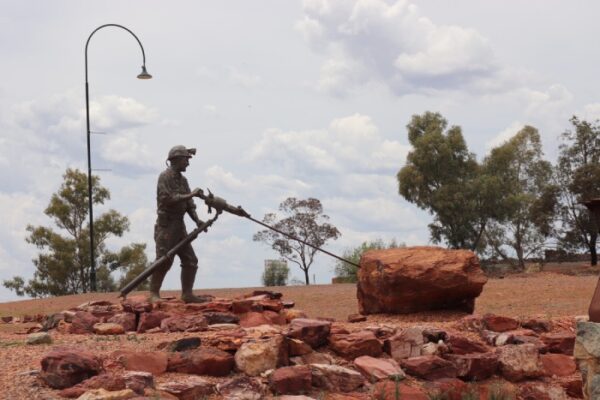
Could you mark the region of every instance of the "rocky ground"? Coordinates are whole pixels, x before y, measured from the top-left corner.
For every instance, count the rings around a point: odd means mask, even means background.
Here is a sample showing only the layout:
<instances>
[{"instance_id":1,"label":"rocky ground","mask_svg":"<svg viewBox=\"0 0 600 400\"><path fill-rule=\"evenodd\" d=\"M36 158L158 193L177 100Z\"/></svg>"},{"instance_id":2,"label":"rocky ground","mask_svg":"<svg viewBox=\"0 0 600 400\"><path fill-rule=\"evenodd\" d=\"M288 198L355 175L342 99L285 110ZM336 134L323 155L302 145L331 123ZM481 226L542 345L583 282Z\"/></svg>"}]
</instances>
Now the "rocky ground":
<instances>
[{"instance_id":1,"label":"rocky ground","mask_svg":"<svg viewBox=\"0 0 600 400\"><path fill-rule=\"evenodd\" d=\"M550 273L528 275L515 275L489 281L477 302L475 317L456 312L434 312L405 315L369 315L366 321L348 322L348 316L357 312L355 285L319 285L308 287L275 288L283 297L271 294L242 298L252 293L251 289L197 291L217 298L199 306L185 306L174 299L152 309L142 301L130 297L131 304L120 305L114 295L72 296L52 299L0 304L0 315L13 322L0 324L0 399L52 399L64 396L88 398L133 398L146 390L146 398L265 398L304 394L314 399L397 399L427 399L439 392L457 391L451 398L487 398L490 390L503 391L521 399L564 399L580 395L581 378L572 358L575 316L585 314L597 279L593 276L567 276ZM27 344L28 332L38 330L43 323L52 343ZM110 391L125 390L119 397L89 397L99 387ZM67 310L51 319L43 316Z\"/></svg>"}]
</instances>

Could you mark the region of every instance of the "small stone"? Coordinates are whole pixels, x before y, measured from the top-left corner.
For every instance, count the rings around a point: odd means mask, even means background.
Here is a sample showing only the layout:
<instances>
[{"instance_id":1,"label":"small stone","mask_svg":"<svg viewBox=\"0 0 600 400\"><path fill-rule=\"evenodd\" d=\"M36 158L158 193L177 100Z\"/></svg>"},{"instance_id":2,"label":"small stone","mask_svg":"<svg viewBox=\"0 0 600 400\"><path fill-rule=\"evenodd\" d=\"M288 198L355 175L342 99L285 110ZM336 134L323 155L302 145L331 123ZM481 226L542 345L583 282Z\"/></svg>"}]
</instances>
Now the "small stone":
<instances>
[{"instance_id":1,"label":"small stone","mask_svg":"<svg viewBox=\"0 0 600 400\"><path fill-rule=\"evenodd\" d=\"M285 367L277 369L269 376L269 384L272 391L277 394L296 394L309 392L311 390L312 382L312 375L310 367L306 366L294 366L290 367Z\"/></svg>"},{"instance_id":2,"label":"small stone","mask_svg":"<svg viewBox=\"0 0 600 400\"><path fill-rule=\"evenodd\" d=\"M126 389L118 391L108 391L104 389L100 388L101 389L94 389L86 392L77 399L80 400L124 400L131 399L136 394L130 389Z\"/></svg>"},{"instance_id":3,"label":"small stone","mask_svg":"<svg viewBox=\"0 0 600 400\"><path fill-rule=\"evenodd\" d=\"M331 322L313 319L307 319L299 318L293 320L290 324L288 334L286 334L290 337L302 340L310 345L314 348L316 348L327 343L327 339L329 335L331 327Z\"/></svg>"},{"instance_id":4,"label":"small stone","mask_svg":"<svg viewBox=\"0 0 600 400\"><path fill-rule=\"evenodd\" d=\"M347 321L351 323L355 323L367 321L367 317L363 315L359 314L351 314L347 316Z\"/></svg>"},{"instance_id":5,"label":"small stone","mask_svg":"<svg viewBox=\"0 0 600 400\"><path fill-rule=\"evenodd\" d=\"M492 314L487 314L483 316L482 320L487 329L496 332L503 332L518 329L519 325L518 321L512 318L508 317L500 316Z\"/></svg>"},{"instance_id":6,"label":"small stone","mask_svg":"<svg viewBox=\"0 0 600 400\"><path fill-rule=\"evenodd\" d=\"M216 331L229 330L238 329L240 326L238 324L234 324L224 323L222 324L214 324L208 325L208 330L211 331Z\"/></svg>"},{"instance_id":7,"label":"small stone","mask_svg":"<svg viewBox=\"0 0 600 400\"><path fill-rule=\"evenodd\" d=\"M117 360L126 370L137 371L143 371L158 375L163 373L167 370L168 360L167 353L156 351L152 352L134 351L125 350L115 352L114 355Z\"/></svg>"},{"instance_id":8,"label":"small stone","mask_svg":"<svg viewBox=\"0 0 600 400\"><path fill-rule=\"evenodd\" d=\"M168 371L199 375L220 376L227 376L232 370L235 364L233 356L227 352L211 347L201 347L197 349L184 352L180 352L170 353L168 361Z\"/></svg>"},{"instance_id":9,"label":"small stone","mask_svg":"<svg viewBox=\"0 0 600 400\"><path fill-rule=\"evenodd\" d=\"M373 332L365 330L348 334L341 334L331 335L329 338L329 347L336 353L344 358L351 359L365 355L377 357L382 353L382 344L375 336Z\"/></svg>"},{"instance_id":10,"label":"small stone","mask_svg":"<svg viewBox=\"0 0 600 400\"><path fill-rule=\"evenodd\" d=\"M100 335L117 335L125 333L125 329L120 324L114 323L98 323L93 326L94 333Z\"/></svg>"},{"instance_id":11,"label":"small stone","mask_svg":"<svg viewBox=\"0 0 600 400\"><path fill-rule=\"evenodd\" d=\"M282 361L282 352L287 359L287 344L284 337L280 335L269 339L244 343L238 350L235 355L235 363L237 368L241 371L250 376L257 376L270 369L274 369L278 366L286 363Z\"/></svg>"},{"instance_id":12,"label":"small stone","mask_svg":"<svg viewBox=\"0 0 600 400\"><path fill-rule=\"evenodd\" d=\"M187 376L158 385L158 389L172 394L181 400L195 400L212 395L215 391L215 384L212 383L203 378L196 376Z\"/></svg>"},{"instance_id":13,"label":"small stone","mask_svg":"<svg viewBox=\"0 0 600 400\"><path fill-rule=\"evenodd\" d=\"M226 399L237 400L259 400L264 399L267 389L258 379L245 376L234 378L222 383L218 384L217 387L218 392Z\"/></svg>"},{"instance_id":14,"label":"small stone","mask_svg":"<svg viewBox=\"0 0 600 400\"><path fill-rule=\"evenodd\" d=\"M567 376L575 373L576 369L576 365L573 357L562 354L557 354L550 353L546 354L541 354L540 359L545 371L548 376Z\"/></svg>"},{"instance_id":15,"label":"small stone","mask_svg":"<svg viewBox=\"0 0 600 400\"><path fill-rule=\"evenodd\" d=\"M50 335L46 332L39 332L37 333L33 333L29 335L28 335L26 343L30 345L48 344L52 344L52 339Z\"/></svg>"},{"instance_id":16,"label":"small stone","mask_svg":"<svg viewBox=\"0 0 600 400\"><path fill-rule=\"evenodd\" d=\"M91 377L99 374L102 370L102 364L101 360L91 353L81 350L65 349L59 348L52 351L41 360L42 371L40 376L45 383L49 386L56 389L61 389L73 386Z\"/></svg>"},{"instance_id":17,"label":"small stone","mask_svg":"<svg viewBox=\"0 0 600 400\"><path fill-rule=\"evenodd\" d=\"M159 345L159 349L165 349L171 352L180 352L195 349L199 347L201 343L201 339L198 337L191 337L189 338L185 338L170 342L165 343L161 343L161 345Z\"/></svg>"},{"instance_id":18,"label":"small stone","mask_svg":"<svg viewBox=\"0 0 600 400\"><path fill-rule=\"evenodd\" d=\"M381 359L368 356L362 356L355 359L353 363L356 368L372 383L376 382L383 379L403 379L407 376L394 359Z\"/></svg>"},{"instance_id":19,"label":"small stone","mask_svg":"<svg viewBox=\"0 0 600 400\"><path fill-rule=\"evenodd\" d=\"M535 346L531 344L524 344L522 345L507 345L497 349L500 370L503 376L510 381L515 382L527 379L540 377L543 373L543 367L540 361L538 352Z\"/></svg>"},{"instance_id":20,"label":"small stone","mask_svg":"<svg viewBox=\"0 0 600 400\"><path fill-rule=\"evenodd\" d=\"M316 364L311 364L310 366L313 376L313 385L328 391L339 392L351 392L364 385L365 381L364 377L359 372L336 365Z\"/></svg>"},{"instance_id":21,"label":"small stone","mask_svg":"<svg viewBox=\"0 0 600 400\"><path fill-rule=\"evenodd\" d=\"M431 355L426 356L421 356L405 359L401 361L401 365L404 371L409 374L416 377L427 380L435 380L443 378L456 378L457 374L457 368L450 362L437 356Z\"/></svg>"},{"instance_id":22,"label":"small stone","mask_svg":"<svg viewBox=\"0 0 600 400\"><path fill-rule=\"evenodd\" d=\"M137 326L136 325L136 314L128 312L124 312L122 313L118 313L109 318L107 322L111 323L115 323L121 325L126 332L136 331Z\"/></svg>"},{"instance_id":23,"label":"small stone","mask_svg":"<svg viewBox=\"0 0 600 400\"><path fill-rule=\"evenodd\" d=\"M141 371L123 371L122 376L125 382L126 388L130 389L139 394L143 394L146 388L154 388L154 378L152 373Z\"/></svg>"}]
</instances>

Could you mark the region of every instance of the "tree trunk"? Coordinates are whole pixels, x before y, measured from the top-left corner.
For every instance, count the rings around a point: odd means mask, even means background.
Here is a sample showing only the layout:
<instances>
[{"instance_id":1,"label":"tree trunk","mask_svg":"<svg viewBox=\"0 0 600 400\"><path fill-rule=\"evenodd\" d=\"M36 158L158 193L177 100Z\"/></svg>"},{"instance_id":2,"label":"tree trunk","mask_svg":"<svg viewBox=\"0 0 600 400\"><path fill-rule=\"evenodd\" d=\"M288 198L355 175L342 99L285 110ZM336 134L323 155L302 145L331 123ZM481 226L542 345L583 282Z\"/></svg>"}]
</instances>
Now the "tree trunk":
<instances>
[{"instance_id":1,"label":"tree trunk","mask_svg":"<svg viewBox=\"0 0 600 400\"><path fill-rule=\"evenodd\" d=\"M598 258L597 254L596 247L597 234L592 234L590 238L589 247L590 254L591 258L591 265L595 267L598 263Z\"/></svg>"},{"instance_id":2,"label":"tree trunk","mask_svg":"<svg viewBox=\"0 0 600 400\"><path fill-rule=\"evenodd\" d=\"M525 265L523 253L523 249L521 247L517 247L516 251L518 262L518 267L519 271L524 271L525 269Z\"/></svg>"},{"instance_id":3,"label":"tree trunk","mask_svg":"<svg viewBox=\"0 0 600 400\"><path fill-rule=\"evenodd\" d=\"M303 269L305 275L305 279L306 285L310 285L308 269Z\"/></svg>"}]
</instances>

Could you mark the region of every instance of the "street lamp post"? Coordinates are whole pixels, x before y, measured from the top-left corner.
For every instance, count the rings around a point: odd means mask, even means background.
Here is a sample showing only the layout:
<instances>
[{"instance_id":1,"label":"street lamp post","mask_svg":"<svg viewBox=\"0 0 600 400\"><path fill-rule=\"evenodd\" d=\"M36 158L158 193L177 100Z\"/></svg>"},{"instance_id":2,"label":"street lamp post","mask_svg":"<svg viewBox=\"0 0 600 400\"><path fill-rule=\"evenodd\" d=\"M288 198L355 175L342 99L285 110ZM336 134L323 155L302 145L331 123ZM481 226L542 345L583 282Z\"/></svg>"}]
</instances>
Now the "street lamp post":
<instances>
[{"instance_id":1,"label":"street lamp post","mask_svg":"<svg viewBox=\"0 0 600 400\"><path fill-rule=\"evenodd\" d=\"M143 60L142 72L136 77L140 79L150 79L153 77L146 71L145 60L145 54L143 46L137 36L130 30L122 25L114 24L104 24L95 29L89 36L86 42L85 49L85 89L86 111L87 140L88 184L88 206L89 210L90 240L90 289L92 292L96 291L96 264L94 246L93 211L92 186L91 150L90 141L90 132L89 101L88 66L88 47L90 40L95 33L99 30L106 27L118 27L130 33L136 40L141 48Z\"/></svg>"}]
</instances>

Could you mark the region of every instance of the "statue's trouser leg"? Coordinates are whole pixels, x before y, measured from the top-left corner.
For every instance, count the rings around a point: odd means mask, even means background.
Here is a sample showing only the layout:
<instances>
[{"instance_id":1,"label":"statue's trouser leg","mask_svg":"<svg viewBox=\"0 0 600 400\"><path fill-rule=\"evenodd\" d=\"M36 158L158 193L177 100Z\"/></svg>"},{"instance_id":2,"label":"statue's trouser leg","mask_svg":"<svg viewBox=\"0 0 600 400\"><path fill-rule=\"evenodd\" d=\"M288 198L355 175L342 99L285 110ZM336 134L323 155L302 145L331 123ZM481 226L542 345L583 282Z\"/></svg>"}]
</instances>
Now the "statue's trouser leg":
<instances>
[{"instance_id":1,"label":"statue's trouser leg","mask_svg":"<svg viewBox=\"0 0 600 400\"><path fill-rule=\"evenodd\" d=\"M178 254L181 260L181 272L182 300L187 303L200 303L206 301L206 300L193 294L193 288L196 274L198 267L198 260L190 243L182 248Z\"/></svg>"},{"instance_id":2,"label":"statue's trouser leg","mask_svg":"<svg viewBox=\"0 0 600 400\"><path fill-rule=\"evenodd\" d=\"M173 232L168 226L156 224L155 227L154 235L156 250L156 259L158 259L167 253L173 241ZM150 292L149 301L158 301L160 298L160 289L164 279L173 262L172 258L168 259L154 271L150 279Z\"/></svg>"}]
</instances>

